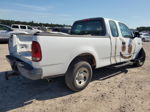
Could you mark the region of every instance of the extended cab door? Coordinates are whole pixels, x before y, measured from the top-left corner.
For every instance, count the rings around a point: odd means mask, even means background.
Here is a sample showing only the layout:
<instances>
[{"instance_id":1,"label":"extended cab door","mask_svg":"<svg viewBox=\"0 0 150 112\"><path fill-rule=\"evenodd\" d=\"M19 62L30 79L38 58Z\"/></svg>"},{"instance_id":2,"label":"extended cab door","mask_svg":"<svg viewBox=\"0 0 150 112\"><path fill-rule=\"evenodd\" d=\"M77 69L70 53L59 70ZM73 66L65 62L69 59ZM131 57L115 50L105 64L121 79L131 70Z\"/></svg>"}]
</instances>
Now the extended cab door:
<instances>
[{"instance_id":1,"label":"extended cab door","mask_svg":"<svg viewBox=\"0 0 150 112\"><path fill-rule=\"evenodd\" d=\"M120 39L119 30L117 24L118 23L112 20L110 20L108 21L109 25L111 40L111 47L112 45L111 49L112 47L111 52L111 63L113 64L121 62L120 56L120 52L121 48L118 46L121 46Z\"/></svg>"}]
</instances>

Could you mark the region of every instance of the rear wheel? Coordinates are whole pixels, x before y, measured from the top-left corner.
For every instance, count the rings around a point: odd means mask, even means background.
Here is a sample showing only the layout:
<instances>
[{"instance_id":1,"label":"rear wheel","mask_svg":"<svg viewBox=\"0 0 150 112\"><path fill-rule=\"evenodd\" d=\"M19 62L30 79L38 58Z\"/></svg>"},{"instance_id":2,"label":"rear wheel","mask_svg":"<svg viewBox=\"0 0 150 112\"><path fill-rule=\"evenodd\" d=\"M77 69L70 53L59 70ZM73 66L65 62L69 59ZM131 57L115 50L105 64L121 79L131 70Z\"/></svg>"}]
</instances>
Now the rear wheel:
<instances>
[{"instance_id":1,"label":"rear wheel","mask_svg":"<svg viewBox=\"0 0 150 112\"><path fill-rule=\"evenodd\" d=\"M68 71L65 77L66 84L71 90L76 91L80 91L84 89L89 83L91 81L92 75L92 70L91 66L88 62L84 61L79 61L81 62L77 62L73 64L70 66Z\"/></svg>"},{"instance_id":2,"label":"rear wheel","mask_svg":"<svg viewBox=\"0 0 150 112\"><path fill-rule=\"evenodd\" d=\"M144 49L142 48L139 53L136 59L134 60L133 65L137 67L143 66L145 61L146 55Z\"/></svg>"}]
</instances>

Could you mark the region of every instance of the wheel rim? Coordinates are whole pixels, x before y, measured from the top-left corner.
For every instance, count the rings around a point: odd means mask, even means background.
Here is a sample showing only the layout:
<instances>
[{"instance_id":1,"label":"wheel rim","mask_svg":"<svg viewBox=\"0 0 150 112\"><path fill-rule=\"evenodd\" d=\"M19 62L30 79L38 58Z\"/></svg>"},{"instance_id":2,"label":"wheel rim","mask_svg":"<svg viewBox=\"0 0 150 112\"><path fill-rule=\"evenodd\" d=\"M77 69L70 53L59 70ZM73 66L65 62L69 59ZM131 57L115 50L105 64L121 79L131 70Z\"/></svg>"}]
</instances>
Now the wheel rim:
<instances>
[{"instance_id":1,"label":"wheel rim","mask_svg":"<svg viewBox=\"0 0 150 112\"><path fill-rule=\"evenodd\" d=\"M143 56L140 60L139 58L139 64L142 65L144 64L145 58Z\"/></svg>"},{"instance_id":2,"label":"wheel rim","mask_svg":"<svg viewBox=\"0 0 150 112\"><path fill-rule=\"evenodd\" d=\"M139 65L143 65L144 62L142 60L138 60Z\"/></svg>"},{"instance_id":3,"label":"wheel rim","mask_svg":"<svg viewBox=\"0 0 150 112\"><path fill-rule=\"evenodd\" d=\"M89 72L87 68L81 68L77 71L76 75L75 80L77 86L80 87L84 86L88 80L89 78Z\"/></svg>"},{"instance_id":4,"label":"wheel rim","mask_svg":"<svg viewBox=\"0 0 150 112\"><path fill-rule=\"evenodd\" d=\"M140 59L139 57L138 63L139 65L143 65L145 60L145 55L143 55L143 57L142 55Z\"/></svg>"}]
</instances>

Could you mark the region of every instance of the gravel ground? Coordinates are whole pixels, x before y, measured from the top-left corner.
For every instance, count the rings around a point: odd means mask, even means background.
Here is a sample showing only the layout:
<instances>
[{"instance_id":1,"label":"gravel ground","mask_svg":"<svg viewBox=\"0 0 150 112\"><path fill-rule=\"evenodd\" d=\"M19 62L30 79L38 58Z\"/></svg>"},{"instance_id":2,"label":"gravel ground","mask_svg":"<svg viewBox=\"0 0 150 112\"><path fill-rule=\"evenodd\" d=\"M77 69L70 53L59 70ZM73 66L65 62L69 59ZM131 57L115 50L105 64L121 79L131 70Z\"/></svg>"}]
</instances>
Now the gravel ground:
<instances>
[{"instance_id":1,"label":"gravel ground","mask_svg":"<svg viewBox=\"0 0 150 112\"><path fill-rule=\"evenodd\" d=\"M54 112L150 112L150 43L144 43L144 47L146 51L147 57L146 61L144 66L139 68L134 68L129 65L119 66L107 67L99 69L94 71L93 81L90 83L86 89L80 92L75 93L70 91L66 86L64 81L64 77L53 79L50 83L45 80L32 81L21 76L17 77L13 77L6 81L4 76L4 72L11 70L10 67L5 58L5 55L8 54L7 44L0 44L0 112L10 111L13 112L39 112L43 111Z\"/></svg>"}]
</instances>

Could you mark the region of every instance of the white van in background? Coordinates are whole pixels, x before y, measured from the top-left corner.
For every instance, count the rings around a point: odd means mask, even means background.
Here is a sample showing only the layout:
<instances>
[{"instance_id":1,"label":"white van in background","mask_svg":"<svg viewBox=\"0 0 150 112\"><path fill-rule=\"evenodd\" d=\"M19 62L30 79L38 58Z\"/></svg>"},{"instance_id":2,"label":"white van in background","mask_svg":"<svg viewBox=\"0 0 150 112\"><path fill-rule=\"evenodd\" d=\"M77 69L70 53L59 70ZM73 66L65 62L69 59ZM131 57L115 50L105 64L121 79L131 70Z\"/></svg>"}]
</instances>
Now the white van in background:
<instances>
[{"instance_id":1,"label":"white van in background","mask_svg":"<svg viewBox=\"0 0 150 112\"><path fill-rule=\"evenodd\" d=\"M30 27L32 26L27 25L13 24L12 23L11 28L15 30L24 31L30 34L38 33L43 32L41 30Z\"/></svg>"},{"instance_id":2,"label":"white van in background","mask_svg":"<svg viewBox=\"0 0 150 112\"><path fill-rule=\"evenodd\" d=\"M8 42L9 39L12 34L21 34L19 33L24 34L30 34L27 32L19 30L15 30L13 29L9 26L2 24L0 24L0 42Z\"/></svg>"}]
</instances>

